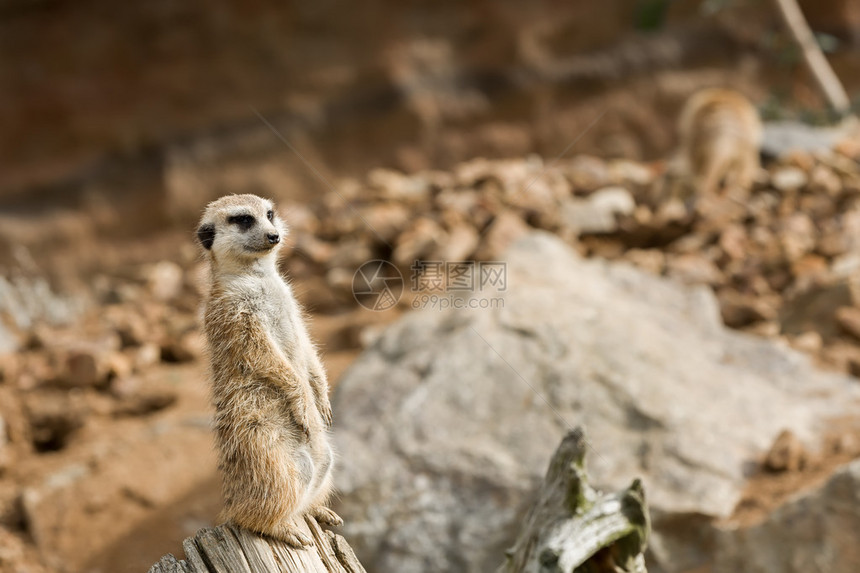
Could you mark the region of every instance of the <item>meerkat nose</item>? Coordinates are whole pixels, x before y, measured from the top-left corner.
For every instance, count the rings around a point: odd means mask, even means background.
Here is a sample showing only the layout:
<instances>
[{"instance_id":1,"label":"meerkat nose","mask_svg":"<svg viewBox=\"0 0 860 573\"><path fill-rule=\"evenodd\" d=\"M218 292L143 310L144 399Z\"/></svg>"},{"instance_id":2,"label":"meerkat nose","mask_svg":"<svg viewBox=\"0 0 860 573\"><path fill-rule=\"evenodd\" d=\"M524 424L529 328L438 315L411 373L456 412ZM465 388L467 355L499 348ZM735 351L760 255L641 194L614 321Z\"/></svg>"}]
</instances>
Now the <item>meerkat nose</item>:
<instances>
[{"instance_id":1,"label":"meerkat nose","mask_svg":"<svg viewBox=\"0 0 860 573\"><path fill-rule=\"evenodd\" d=\"M278 233L271 233L267 235L267 238L270 244L275 244L279 243L280 238Z\"/></svg>"}]
</instances>

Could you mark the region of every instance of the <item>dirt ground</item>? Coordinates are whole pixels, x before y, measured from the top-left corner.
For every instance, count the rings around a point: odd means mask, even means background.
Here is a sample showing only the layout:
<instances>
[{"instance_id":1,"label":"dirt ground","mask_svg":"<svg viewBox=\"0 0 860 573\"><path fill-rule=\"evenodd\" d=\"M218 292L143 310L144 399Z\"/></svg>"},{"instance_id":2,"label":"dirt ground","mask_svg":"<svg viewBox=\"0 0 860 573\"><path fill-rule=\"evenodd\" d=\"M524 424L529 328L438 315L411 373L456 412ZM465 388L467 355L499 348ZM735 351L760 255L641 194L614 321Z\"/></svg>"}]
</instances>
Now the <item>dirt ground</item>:
<instances>
[{"instance_id":1,"label":"dirt ground","mask_svg":"<svg viewBox=\"0 0 860 573\"><path fill-rule=\"evenodd\" d=\"M90 233L51 254L54 269L86 269L88 273L54 277L53 288L67 288L83 309L68 323L50 327L46 316L22 330L23 348L0 359L0 412L5 428L0 456L0 571L130 572L144 570L166 552L181 553L181 540L201 527L217 523L221 502L210 433L206 373L197 314L206 271L191 233L167 229L143 240L124 240L94 245ZM294 230L281 262L308 314L313 337L318 342L333 385L383 326L410 310L409 296L385 313L359 307L344 277L357 261L377 256L392 260L430 257L469 242L455 225L443 236L426 220L434 205L388 195L411 187L410 180L369 175L359 210L340 210L325 198L307 199L320 208L310 224L298 205L286 215ZM803 444L787 433L756 461L745 494L727 524L755 524L796 493L820 484L840 465L860 456L860 420L835 420L824 444ZM702 260L689 266L689 252L666 246L656 267L653 258L627 242L644 235L622 217L615 231L572 239L584 255L620 258L656 272L689 281L700 280ZM40 267L29 268L13 248L8 259L19 263L9 284L23 307L52 310L56 301L52 290L33 288ZM474 255L492 260L528 226L502 209L488 220L507 221L506 231L489 227ZM853 355L860 346L850 333L833 333L817 346L798 345L828 367L851 371L851 360L827 360L831 343ZM608 163L604 166L635 190L643 178L660 172L660 163ZM367 251L368 230L356 218L369 217L383 234L387 225L401 226L393 250ZM476 162L457 171L462 174L498 173L500 185L528 161ZM599 172L604 163L581 156L572 158L569 176L576 181ZM836 303L829 311L817 311L821 334L844 302L828 294L825 279L809 285L825 288L826 299ZM707 235L714 225L707 214L680 233L688 241ZM704 281L733 272L730 258L719 251ZM779 331L762 327L770 319L766 313L742 327L765 336L780 337ZM485 208L493 208L495 185L476 185L464 182L486 194ZM536 225L547 224L538 214L521 215ZM768 265L754 265L753 273L764 273ZM790 307L791 287L782 303ZM437 198L456 197L442 190ZM443 207L439 220L450 220ZM678 228L668 227L670 234L677 238ZM439 240L425 242L424 232ZM756 193L769 193L764 183ZM36 307L27 296L38 296ZM771 166L774 174L785 166Z\"/></svg>"}]
</instances>

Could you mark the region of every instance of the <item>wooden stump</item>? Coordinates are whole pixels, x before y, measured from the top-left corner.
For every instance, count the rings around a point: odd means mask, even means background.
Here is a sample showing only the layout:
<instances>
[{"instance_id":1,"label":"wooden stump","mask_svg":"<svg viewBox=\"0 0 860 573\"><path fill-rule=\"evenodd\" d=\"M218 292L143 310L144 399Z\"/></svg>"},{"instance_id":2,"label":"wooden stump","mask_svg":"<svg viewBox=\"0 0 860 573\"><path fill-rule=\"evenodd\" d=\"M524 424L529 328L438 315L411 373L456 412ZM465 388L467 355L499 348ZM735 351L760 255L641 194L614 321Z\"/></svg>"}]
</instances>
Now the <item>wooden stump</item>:
<instances>
[{"instance_id":1,"label":"wooden stump","mask_svg":"<svg viewBox=\"0 0 860 573\"><path fill-rule=\"evenodd\" d=\"M583 431L577 427L566 436L552 457L536 504L531 511L514 547L508 553L508 560L498 573L592 573L645 572L644 553L650 529L650 523L644 491L638 479L623 491L613 494L601 494L588 484L584 463L587 446Z\"/></svg>"},{"instance_id":2,"label":"wooden stump","mask_svg":"<svg viewBox=\"0 0 860 573\"><path fill-rule=\"evenodd\" d=\"M186 559L180 561L170 554L166 555L150 568L149 573L365 573L364 569L355 556L351 548L342 537L329 531L323 531L314 519L307 516L301 530L313 538L315 546L303 549L296 549L282 542L225 524L214 528L201 529L195 536L185 539L183 543Z\"/></svg>"}]
</instances>

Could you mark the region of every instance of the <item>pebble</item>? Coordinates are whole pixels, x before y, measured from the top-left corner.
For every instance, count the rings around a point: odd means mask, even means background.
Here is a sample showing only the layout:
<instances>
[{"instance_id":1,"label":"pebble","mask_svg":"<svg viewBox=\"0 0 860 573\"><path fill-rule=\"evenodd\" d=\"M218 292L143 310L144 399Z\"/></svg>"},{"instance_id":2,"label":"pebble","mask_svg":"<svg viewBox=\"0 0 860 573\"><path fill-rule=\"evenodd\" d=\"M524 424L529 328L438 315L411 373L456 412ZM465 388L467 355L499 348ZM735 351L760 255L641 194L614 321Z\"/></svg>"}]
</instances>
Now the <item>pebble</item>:
<instances>
[{"instance_id":1,"label":"pebble","mask_svg":"<svg viewBox=\"0 0 860 573\"><path fill-rule=\"evenodd\" d=\"M801 168L789 166L779 168L771 174L771 184L778 190L784 192L795 191L800 189L806 185L808 181L808 176Z\"/></svg>"}]
</instances>

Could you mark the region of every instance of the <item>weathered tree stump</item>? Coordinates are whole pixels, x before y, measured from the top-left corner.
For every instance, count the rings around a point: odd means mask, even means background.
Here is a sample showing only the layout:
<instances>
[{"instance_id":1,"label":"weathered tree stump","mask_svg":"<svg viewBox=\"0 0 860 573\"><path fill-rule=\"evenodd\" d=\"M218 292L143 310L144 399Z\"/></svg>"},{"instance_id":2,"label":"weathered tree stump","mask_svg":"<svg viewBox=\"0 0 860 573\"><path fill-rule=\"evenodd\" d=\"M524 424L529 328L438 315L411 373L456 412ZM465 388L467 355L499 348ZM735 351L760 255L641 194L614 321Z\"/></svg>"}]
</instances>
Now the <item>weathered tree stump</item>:
<instances>
[{"instance_id":1,"label":"weathered tree stump","mask_svg":"<svg viewBox=\"0 0 860 573\"><path fill-rule=\"evenodd\" d=\"M508 560L498 573L560 573L645 572L644 553L650 529L650 521L643 488L637 478L626 490L613 494L601 494L588 484L584 463L587 446L583 431L578 428L568 433L553 456L535 505L531 511L514 547L508 553Z\"/></svg>"},{"instance_id":2,"label":"weathered tree stump","mask_svg":"<svg viewBox=\"0 0 860 573\"><path fill-rule=\"evenodd\" d=\"M323 531L314 519L307 517L301 529L313 538L315 546L303 549L295 549L282 542L225 524L214 528L201 529L195 536L185 539L183 543L186 559L180 561L170 554L166 555L150 568L149 573L365 573L364 569L345 540L340 536L328 531Z\"/></svg>"}]
</instances>

